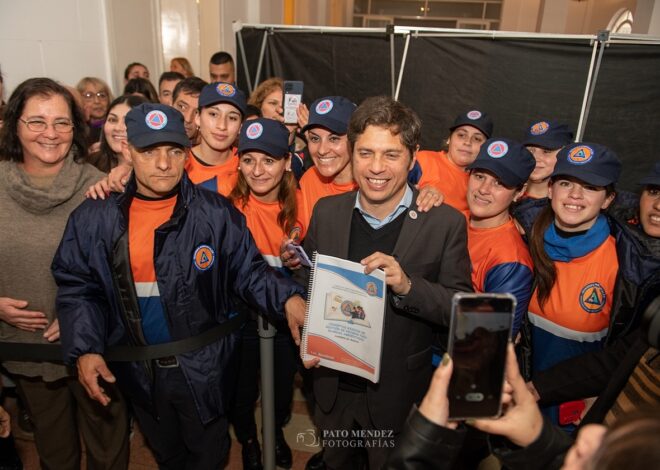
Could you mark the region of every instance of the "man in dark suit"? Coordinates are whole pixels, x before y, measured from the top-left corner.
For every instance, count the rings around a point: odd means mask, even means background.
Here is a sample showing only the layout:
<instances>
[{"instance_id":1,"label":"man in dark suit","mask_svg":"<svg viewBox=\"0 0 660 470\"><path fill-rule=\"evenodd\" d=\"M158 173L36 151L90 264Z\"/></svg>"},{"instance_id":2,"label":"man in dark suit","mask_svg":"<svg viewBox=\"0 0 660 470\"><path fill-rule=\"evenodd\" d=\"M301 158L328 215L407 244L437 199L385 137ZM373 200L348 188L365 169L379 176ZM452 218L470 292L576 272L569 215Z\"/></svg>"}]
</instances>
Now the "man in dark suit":
<instances>
[{"instance_id":1,"label":"man in dark suit","mask_svg":"<svg viewBox=\"0 0 660 470\"><path fill-rule=\"evenodd\" d=\"M315 421L321 430L325 448L324 460L326 468L347 469L356 467L356 452L366 448L371 469L381 469L402 427L412 404L420 401L428 387L432 373L431 350L434 326L448 325L452 298L454 292L471 290L465 218L446 204L424 213L415 211L410 205L418 193L407 184L408 171L414 166L422 122L411 109L385 96L366 99L354 113L349 124L348 137L352 150L353 176L359 187L358 191L321 199L315 206L304 245L306 253L317 252L363 263L366 274L378 268L384 270L389 291L385 322L380 381L375 384L356 376L322 367L314 369Z\"/></svg>"}]
</instances>

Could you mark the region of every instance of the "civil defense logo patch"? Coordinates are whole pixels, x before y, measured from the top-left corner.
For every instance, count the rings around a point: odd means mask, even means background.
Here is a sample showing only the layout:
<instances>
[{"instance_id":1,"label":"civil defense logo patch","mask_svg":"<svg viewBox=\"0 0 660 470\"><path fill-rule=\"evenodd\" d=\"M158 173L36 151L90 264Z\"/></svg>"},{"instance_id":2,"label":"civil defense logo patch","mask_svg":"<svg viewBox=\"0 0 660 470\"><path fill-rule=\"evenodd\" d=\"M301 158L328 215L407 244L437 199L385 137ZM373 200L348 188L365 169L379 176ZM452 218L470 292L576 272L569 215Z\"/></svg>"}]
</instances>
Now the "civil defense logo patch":
<instances>
[{"instance_id":1,"label":"civil defense logo patch","mask_svg":"<svg viewBox=\"0 0 660 470\"><path fill-rule=\"evenodd\" d=\"M546 133L549 129L550 128L549 123L548 123L544 121L540 121L531 126L530 131L531 135L542 135Z\"/></svg>"},{"instance_id":2,"label":"civil defense logo patch","mask_svg":"<svg viewBox=\"0 0 660 470\"><path fill-rule=\"evenodd\" d=\"M193 262L196 268L201 271L205 271L212 267L214 263L215 259L215 252L210 246L206 245L200 245L195 251L193 257Z\"/></svg>"},{"instance_id":3,"label":"civil defense logo patch","mask_svg":"<svg viewBox=\"0 0 660 470\"><path fill-rule=\"evenodd\" d=\"M146 115L145 120L146 125L150 128L154 130L160 130L164 128L167 124L168 120L167 116L161 111L157 110L153 110Z\"/></svg>"},{"instance_id":4,"label":"civil defense logo patch","mask_svg":"<svg viewBox=\"0 0 660 470\"><path fill-rule=\"evenodd\" d=\"M289 234L289 238L295 242L299 242L301 237L302 230L300 226L294 226L291 230Z\"/></svg>"},{"instance_id":5,"label":"civil defense logo patch","mask_svg":"<svg viewBox=\"0 0 660 470\"><path fill-rule=\"evenodd\" d=\"M480 119L482 117L482 113L480 111L476 110L471 110L466 115L469 119L474 120Z\"/></svg>"},{"instance_id":6,"label":"civil defense logo patch","mask_svg":"<svg viewBox=\"0 0 660 470\"><path fill-rule=\"evenodd\" d=\"M217 85L216 90L219 95L227 97L231 97L235 95L236 94L236 90L234 86L230 84L226 83L221 83Z\"/></svg>"},{"instance_id":7,"label":"civil defense logo patch","mask_svg":"<svg viewBox=\"0 0 660 470\"><path fill-rule=\"evenodd\" d=\"M333 107L333 102L330 100L322 100L322 101L318 103L315 109L315 110L317 114L324 115L331 111Z\"/></svg>"},{"instance_id":8,"label":"civil defense logo patch","mask_svg":"<svg viewBox=\"0 0 660 470\"><path fill-rule=\"evenodd\" d=\"M595 282L586 285L581 291L579 301L581 307L589 313L598 313L602 311L606 301L606 294L604 288L599 283Z\"/></svg>"},{"instance_id":9,"label":"civil defense logo patch","mask_svg":"<svg viewBox=\"0 0 660 470\"><path fill-rule=\"evenodd\" d=\"M246 133L247 138L254 140L258 138L262 135L263 131L263 126L259 123L253 123L247 128Z\"/></svg>"},{"instance_id":10,"label":"civil defense logo patch","mask_svg":"<svg viewBox=\"0 0 660 470\"><path fill-rule=\"evenodd\" d=\"M587 163L593 158L594 152L592 148L585 145L581 145L574 148L570 151L567 159L569 163L578 165L582 165Z\"/></svg>"},{"instance_id":11,"label":"civil defense logo patch","mask_svg":"<svg viewBox=\"0 0 660 470\"><path fill-rule=\"evenodd\" d=\"M487 153L490 157L495 158L501 158L507 154L508 150L508 145L503 141L494 141L489 145L487 149Z\"/></svg>"}]
</instances>

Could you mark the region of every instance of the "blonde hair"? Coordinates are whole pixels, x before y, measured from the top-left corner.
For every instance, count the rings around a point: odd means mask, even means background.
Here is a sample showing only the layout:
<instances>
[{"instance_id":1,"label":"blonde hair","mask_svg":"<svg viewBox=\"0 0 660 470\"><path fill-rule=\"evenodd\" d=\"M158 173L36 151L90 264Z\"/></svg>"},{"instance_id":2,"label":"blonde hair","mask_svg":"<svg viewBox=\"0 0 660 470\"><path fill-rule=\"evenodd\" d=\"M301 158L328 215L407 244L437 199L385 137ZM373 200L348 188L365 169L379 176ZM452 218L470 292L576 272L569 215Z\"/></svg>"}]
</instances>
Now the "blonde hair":
<instances>
[{"instance_id":1,"label":"blonde hair","mask_svg":"<svg viewBox=\"0 0 660 470\"><path fill-rule=\"evenodd\" d=\"M108 96L108 103L112 102L114 99L113 95L109 87L106 82L99 78L95 77L84 77L77 83L76 88L80 94L82 98L86 85L92 85L97 88L101 88L101 91L105 92Z\"/></svg>"},{"instance_id":2,"label":"blonde hair","mask_svg":"<svg viewBox=\"0 0 660 470\"><path fill-rule=\"evenodd\" d=\"M187 78L195 75L191 65L187 58L183 57L176 57L172 59L171 60L171 64L173 63L177 63L185 71L183 75Z\"/></svg>"}]
</instances>

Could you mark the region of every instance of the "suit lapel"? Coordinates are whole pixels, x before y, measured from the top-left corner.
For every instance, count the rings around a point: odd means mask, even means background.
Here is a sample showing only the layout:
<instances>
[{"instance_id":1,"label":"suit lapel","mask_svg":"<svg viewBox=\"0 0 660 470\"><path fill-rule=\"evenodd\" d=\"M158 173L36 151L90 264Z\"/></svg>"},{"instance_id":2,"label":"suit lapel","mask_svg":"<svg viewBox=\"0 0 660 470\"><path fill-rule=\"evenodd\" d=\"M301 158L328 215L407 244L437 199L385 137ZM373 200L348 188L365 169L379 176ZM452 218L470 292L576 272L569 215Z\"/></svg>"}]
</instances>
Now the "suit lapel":
<instances>
[{"instance_id":1,"label":"suit lapel","mask_svg":"<svg viewBox=\"0 0 660 470\"><path fill-rule=\"evenodd\" d=\"M341 205L337 208L338 210L336 216L332 222L337 228L336 232L337 234L336 241L337 245L337 257L344 259L348 259L350 235L353 212L355 201L355 192L352 192L352 197L346 197Z\"/></svg>"},{"instance_id":2,"label":"suit lapel","mask_svg":"<svg viewBox=\"0 0 660 470\"><path fill-rule=\"evenodd\" d=\"M419 212L416 208L416 204L415 202L418 196L418 190L413 190L413 201L410 208L406 209L405 218L401 230L394 249L393 254L400 260L404 258L410 246L412 246L426 220L427 213ZM425 243L429 243L431 241L426 239Z\"/></svg>"},{"instance_id":3,"label":"suit lapel","mask_svg":"<svg viewBox=\"0 0 660 470\"><path fill-rule=\"evenodd\" d=\"M409 248L409 247L413 245L423 226L426 220L426 213L422 213L410 207L406 212L405 219L395 246L393 253L400 260L404 259ZM419 243L428 243L431 241L427 239Z\"/></svg>"}]
</instances>

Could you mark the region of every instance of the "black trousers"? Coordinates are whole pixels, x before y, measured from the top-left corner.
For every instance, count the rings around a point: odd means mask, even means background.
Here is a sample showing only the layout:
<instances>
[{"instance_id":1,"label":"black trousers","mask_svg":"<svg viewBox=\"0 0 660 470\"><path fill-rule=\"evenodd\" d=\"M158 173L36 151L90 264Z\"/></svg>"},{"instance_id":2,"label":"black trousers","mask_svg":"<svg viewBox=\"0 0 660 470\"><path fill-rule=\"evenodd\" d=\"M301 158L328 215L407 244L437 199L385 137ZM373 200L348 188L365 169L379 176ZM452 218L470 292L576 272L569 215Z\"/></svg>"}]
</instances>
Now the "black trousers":
<instances>
[{"instance_id":1,"label":"black trousers","mask_svg":"<svg viewBox=\"0 0 660 470\"><path fill-rule=\"evenodd\" d=\"M258 374L260 362L259 349L259 339L256 320L249 320L244 327L240 350L239 367L236 392L233 406L230 412L230 420L233 425L238 441L244 443L257 436L256 424L254 414L255 404L259 395L259 381ZM290 415L293 395L293 382L298 362L298 352L286 323L276 325L277 333L274 340L274 385L275 412L276 430L280 429L286 424Z\"/></svg>"},{"instance_id":2,"label":"black trousers","mask_svg":"<svg viewBox=\"0 0 660 470\"><path fill-rule=\"evenodd\" d=\"M316 404L314 420L321 433L320 442L324 449L323 459L327 469L332 470L360 470L363 466L362 456L366 452L370 469L381 469L385 464L389 454L396 444L399 434L394 434L394 430L377 429L373 423L369 413L366 392L356 392L344 390L339 387L336 400L330 412L326 413Z\"/></svg>"},{"instance_id":3,"label":"black trousers","mask_svg":"<svg viewBox=\"0 0 660 470\"><path fill-rule=\"evenodd\" d=\"M160 469L165 470L198 470L211 469L216 470L221 467L227 457L230 444L227 419L222 417L204 425L201 421L188 385L180 367L166 368L154 367L155 377L154 398L157 417L153 416L150 411L134 404L134 411L139 425L155 457Z\"/></svg>"}]
</instances>

